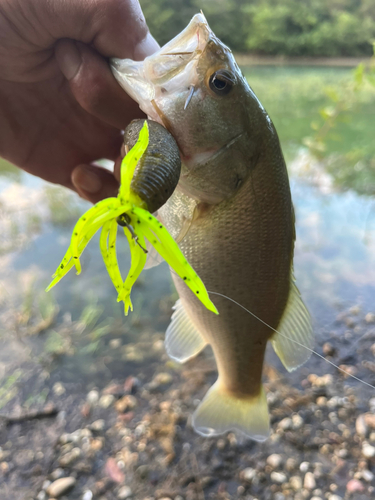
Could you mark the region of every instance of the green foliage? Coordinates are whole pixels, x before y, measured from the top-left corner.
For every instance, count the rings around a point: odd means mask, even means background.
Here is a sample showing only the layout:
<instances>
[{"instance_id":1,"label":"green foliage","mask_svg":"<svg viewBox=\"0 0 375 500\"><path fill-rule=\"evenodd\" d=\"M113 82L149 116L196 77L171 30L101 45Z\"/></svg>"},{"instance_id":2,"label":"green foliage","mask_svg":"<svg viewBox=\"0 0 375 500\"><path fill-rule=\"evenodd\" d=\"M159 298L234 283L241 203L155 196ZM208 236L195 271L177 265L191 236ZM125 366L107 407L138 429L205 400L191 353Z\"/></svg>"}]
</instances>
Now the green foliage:
<instances>
[{"instance_id":1,"label":"green foliage","mask_svg":"<svg viewBox=\"0 0 375 500\"><path fill-rule=\"evenodd\" d=\"M326 89L328 103L319 110L320 120L313 121L311 126L314 131L313 135L304 139L304 143L315 157L324 162L326 169L333 177L337 186L346 189L350 188L362 194L375 195L375 153L373 147L373 143L365 145L357 145L343 154L334 154L327 152L332 142L342 140L340 133L335 132L339 124L351 119L351 112L355 110L363 95L371 93L374 100L375 92L375 43L374 45L374 55L368 65L360 63L353 72L352 78L339 93L333 89Z\"/></svg>"},{"instance_id":2,"label":"green foliage","mask_svg":"<svg viewBox=\"0 0 375 500\"><path fill-rule=\"evenodd\" d=\"M371 55L371 42L375 37L375 2L370 0L202 0L140 0L151 31L160 44L164 44L181 31L187 24L192 16L202 9L216 35L233 50L242 52L251 51L258 54L271 55L310 56L356 56Z\"/></svg>"}]
</instances>

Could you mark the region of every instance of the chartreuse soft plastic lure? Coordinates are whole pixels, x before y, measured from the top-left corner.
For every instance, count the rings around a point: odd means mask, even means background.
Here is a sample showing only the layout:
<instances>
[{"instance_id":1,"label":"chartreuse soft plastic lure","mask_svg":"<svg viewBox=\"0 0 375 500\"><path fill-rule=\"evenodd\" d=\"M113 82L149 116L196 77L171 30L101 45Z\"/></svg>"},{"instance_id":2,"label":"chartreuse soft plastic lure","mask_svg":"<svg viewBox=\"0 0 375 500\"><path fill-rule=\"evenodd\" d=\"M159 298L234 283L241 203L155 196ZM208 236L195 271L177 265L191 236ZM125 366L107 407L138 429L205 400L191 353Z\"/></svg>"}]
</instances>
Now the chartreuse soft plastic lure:
<instances>
[{"instance_id":1,"label":"chartreuse soft plastic lure","mask_svg":"<svg viewBox=\"0 0 375 500\"><path fill-rule=\"evenodd\" d=\"M125 315L133 308L130 296L132 287L145 266L147 256L146 239L156 250L208 309L217 314L217 309L209 298L207 291L202 281L189 264L176 243L163 224L148 211L148 204L132 189L131 184L137 164L144 156L149 144L149 129L147 121L145 121L135 144L124 158L121 165L121 184L117 198L108 198L99 202L91 208L79 219L74 228L70 245L62 261L53 276L53 280L45 291L49 291L54 286L75 266L78 275L81 271L80 256L90 240L101 227L100 248L107 271L118 293L118 301L124 301ZM123 226L124 232L129 244L131 253L131 267L124 282L118 264L116 252L116 241L118 225Z\"/></svg>"}]
</instances>

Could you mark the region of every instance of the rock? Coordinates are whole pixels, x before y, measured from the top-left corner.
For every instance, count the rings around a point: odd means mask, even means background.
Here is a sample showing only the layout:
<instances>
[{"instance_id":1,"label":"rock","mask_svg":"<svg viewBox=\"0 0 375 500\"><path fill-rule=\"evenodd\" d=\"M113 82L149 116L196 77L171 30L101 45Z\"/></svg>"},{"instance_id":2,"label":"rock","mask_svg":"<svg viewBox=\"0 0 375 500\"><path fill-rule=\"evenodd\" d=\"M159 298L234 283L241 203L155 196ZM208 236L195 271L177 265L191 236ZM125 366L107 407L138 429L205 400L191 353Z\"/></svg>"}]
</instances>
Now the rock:
<instances>
[{"instance_id":1,"label":"rock","mask_svg":"<svg viewBox=\"0 0 375 500\"><path fill-rule=\"evenodd\" d=\"M303 418L298 414L294 414L292 417L292 425L293 429L299 429L303 426L304 422Z\"/></svg>"},{"instance_id":2,"label":"rock","mask_svg":"<svg viewBox=\"0 0 375 500\"><path fill-rule=\"evenodd\" d=\"M152 347L154 351L161 352L165 352L164 340L160 339L154 342Z\"/></svg>"},{"instance_id":3,"label":"rock","mask_svg":"<svg viewBox=\"0 0 375 500\"><path fill-rule=\"evenodd\" d=\"M161 372L156 375L153 379L149 385L151 390L152 389L156 389L162 386L170 384L173 380L173 378L171 374L167 372Z\"/></svg>"},{"instance_id":4,"label":"rock","mask_svg":"<svg viewBox=\"0 0 375 500\"><path fill-rule=\"evenodd\" d=\"M87 445L87 449L91 449L92 451L96 452L102 449L104 445L105 440L101 437L100 437L96 439L92 439L90 443Z\"/></svg>"},{"instance_id":5,"label":"rock","mask_svg":"<svg viewBox=\"0 0 375 500\"><path fill-rule=\"evenodd\" d=\"M91 404L91 405L95 405L99 400L99 393L97 390L93 390L89 392L86 397L87 402Z\"/></svg>"},{"instance_id":6,"label":"rock","mask_svg":"<svg viewBox=\"0 0 375 500\"><path fill-rule=\"evenodd\" d=\"M64 471L62 468L58 468L51 472L50 476L50 479L55 480L60 478L64 476Z\"/></svg>"},{"instance_id":7,"label":"rock","mask_svg":"<svg viewBox=\"0 0 375 500\"><path fill-rule=\"evenodd\" d=\"M310 374L308 377L309 382L314 386L317 387L324 387L332 384L333 382L333 376L330 374L326 374L320 377L315 374Z\"/></svg>"},{"instance_id":8,"label":"rock","mask_svg":"<svg viewBox=\"0 0 375 500\"><path fill-rule=\"evenodd\" d=\"M328 342L326 342L323 346L322 351L323 349L323 354L326 356L334 356L334 355L336 351L334 347Z\"/></svg>"},{"instance_id":9,"label":"rock","mask_svg":"<svg viewBox=\"0 0 375 500\"><path fill-rule=\"evenodd\" d=\"M368 431L368 426L365 419L365 416L362 414L357 417L355 425L356 433L360 436L364 437L367 435Z\"/></svg>"},{"instance_id":10,"label":"rock","mask_svg":"<svg viewBox=\"0 0 375 500\"><path fill-rule=\"evenodd\" d=\"M82 499L83 500L92 500L93 496L93 494L91 490L88 490L83 494Z\"/></svg>"},{"instance_id":11,"label":"rock","mask_svg":"<svg viewBox=\"0 0 375 500\"><path fill-rule=\"evenodd\" d=\"M365 316L365 321L369 324L375 323L375 314L373 313L367 313Z\"/></svg>"},{"instance_id":12,"label":"rock","mask_svg":"<svg viewBox=\"0 0 375 500\"><path fill-rule=\"evenodd\" d=\"M270 475L271 481L272 481L279 484L285 483L287 481L287 477L284 473L278 472L272 472Z\"/></svg>"},{"instance_id":13,"label":"rock","mask_svg":"<svg viewBox=\"0 0 375 500\"><path fill-rule=\"evenodd\" d=\"M85 437L88 438L92 436L92 434L90 430L85 428L83 429L78 429L70 434L66 433L62 434L59 439L62 444L73 443L78 443L81 439Z\"/></svg>"},{"instance_id":14,"label":"rock","mask_svg":"<svg viewBox=\"0 0 375 500\"><path fill-rule=\"evenodd\" d=\"M133 409L135 408L137 404L137 400L134 396L130 395L125 395L125 396L118 400L115 405L116 410L120 413L124 413L128 410Z\"/></svg>"},{"instance_id":15,"label":"rock","mask_svg":"<svg viewBox=\"0 0 375 500\"><path fill-rule=\"evenodd\" d=\"M292 428L292 423L293 425L292 419L288 417L287 417L283 419L278 423L278 427L283 430L288 430Z\"/></svg>"},{"instance_id":16,"label":"rock","mask_svg":"<svg viewBox=\"0 0 375 500\"><path fill-rule=\"evenodd\" d=\"M203 476L200 480L201 485L203 489L204 489L215 484L216 480L216 478L212 476Z\"/></svg>"},{"instance_id":17,"label":"rock","mask_svg":"<svg viewBox=\"0 0 375 500\"><path fill-rule=\"evenodd\" d=\"M109 344L110 348L114 349L118 349L122 344L122 343L121 339L117 338L118 339L111 339L109 342Z\"/></svg>"},{"instance_id":18,"label":"rock","mask_svg":"<svg viewBox=\"0 0 375 500\"><path fill-rule=\"evenodd\" d=\"M349 314L356 315L358 315L361 311L361 309L359 305L355 305L355 306L350 307L349 312Z\"/></svg>"},{"instance_id":19,"label":"rock","mask_svg":"<svg viewBox=\"0 0 375 500\"><path fill-rule=\"evenodd\" d=\"M267 457L267 464L276 469L277 468L281 465L282 461L282 459L281 455L277 454L272 454Z\"/></svg>"},{"instance_id":20,"label":"rock","mask_svg":"<svg viewBox=\"0 0 375 500\"><path fill-rule=\"evenodd\" d=\"M2 461L0 464L0 471L4 473L4 474L8 472L9 470L9 463L5 461Z\"/></svg>"},{"instance_id":21,"label":"rock","mask_svg":"<svg viewBox=\"0 0 375 500\"><path fill-rule=\"evenodd\" d=\"M245 481L250 482L255 478L256 474L256 470L252 468L248 467L250 468L245 468L240 474L240 478Z\"/></svg>"},{"instance_id":22,"label":"rock","mask_svg":"<svg viewBox=\"0 0 375 500\"><path fill-rule=\"evenodd\" d=\"M299 466L301 472L306 473L308 470L310 466L310 463L305 461L300 464L300 468Z\"/></svg>"},{"instance_id":23,"label":"rock","mask_svg":"<svg viewBox=\"0 0 375 500\"><path fill-rule=\"evenodd\" d=\"M309 500L324 500L320 497L314 496Z\"/></svg>"},{"instance_id":24,"label":"rock","mask_svg":"<svg viewBox=\"0 0 375 500\"><path fill-rule=\"evenodd\" d=\"M63 467L65 467L69 465L75 461L81 454L81 452L80 448L75 447L77 448L74 448L69 452L62 456L59 460L59 464Z\"/></svg>"},{"instance_id":25,"label":"rock","mask_svg":"<svg viewBox=\"0 0 375 500\"><path fill-rule=\"evenodd\" d=\"M375 456L375 447L374 447L368 443L364 443L362 447L362 452L363 456L367 458L371 458Z\"/></svg>"},{"instance_id":26,"label":"rock","mask_svg":"<svg viewBox=\"0 0 375 500\"><path fill-rule=\"evenodd\" d=\"M375 429L375 415L371 413L367 413L363 415L366 423L369 428L374 429Z\"/></svg>"},{"instance_id":27,"label":"rock","mask_svg":"<svg viewBox=\"0 0 375 500\"><path fill-rule=\"evenodd\" d=\"M288 458L286 461L285 465L285 469L290 472L295 470L297 467L297 461L293 458Z\"/></svg>"},{"instance_id":28,"label":"rock","mask_svg":"<svg viewBox=\"0 0 375 500\"><path fill-rule=\"evenodd\" d=\"M113 403L115 401L115 397L113 395L109 394L106 394L101 396L98 403L101 408L106 409L110 407Z\"/></svg>"},{"instance_id":29,"label":"rock","mask_svg":"<svg viewBox=\"0 0 375 500\"><path fill-rule=\"evenodd\" d=\"M227 437L228 440L231 447L234 448L236 447L238 443L236 435L233 433L229 433Z\"/></svg>"},{"instance_id":30,"label":"rock","mask_svg":"<svg viewBox=\"0 0 375 500\"><path fill-rule=\"evenodd\" d=\"M361 476L366 482L370 482L374 479L374 475L370 470L366 469L365 469L361 471Z\"/></svg>"},{"instance_id":31,"label":"rock","mask_svg":"<svg viewBox=\"0 0 375 500\"><path fill-rule=\"evenodd\" d=\"M121 487L117 494L118 499L123 500L131 497L132 496L132 492L129 486L124 486L122 487Z\"/></svg>"},{"instance_id":32,"label":"rock","mask_svg":"<svg viewBox=\"0 0 375 500\"><path fill-rule=\"evenodd\" d=\"M134 435L138 438L142 436L146 433L147 429L146 425L142 423L141 423L135 428L134 433Z\"/></svg>"},{"instance_id":33,"label":"rock","mask_svg":"<svg viewBox=\"0 0 375 500\"><path fill-rule=\"evenodd\" d=\"M216 445L219 450L224 450L226 446L226 440L221 438L219 440L218 438Z\"/></svg>"},{"instance_id":34,"label":"rock","mask_svg":"<svg viewBox=\"0 0 375 500\"><path fill-rule=\"evenodd\" d=\"M335 455L336 455L341 458L347 458L349 454L348 450L344 448L340 449L335 449L334 451Z\"/></svg>"},{"instance_id":35,"label":"rock","mask_svg":"<svg viewBox=\"0 0 375 500\"><path fill-rule=\"evenodd\" d=\"M343 500L341 496L334 494L333 494L329 496L328 499L329 500Z\"/></svg>"},{"instance_id":36,"label":"rock","mask_svg":"<svg viewBox=\"0 0 375 500\"><path fill-rule=\"evenodd\" d=\"M46 493L44 491L40 491L36 497L36 500L46 500L47 496L46 498Z\"/></svg>"},{"instance_id":37,"label":"rock","mask_svg":"<svg viewBox=\"0 0 375 500\"><path fill-rule=\"evenodd\" d=\"M66 391L66 390L62 383L58 382L57 382L53 385L52 389L53 393L57 396L59 396L63 395Z\"/></svg>"},{"instance_id":38,"label":"rock","mask_svg":"<svg viewBox=\"0 0 375 500\"><path fill-rule=\"evenodd\" d=\"M46 491L49 496L57 498L59 497L68 491L72 488L73 488L76 483L76 479L73 477L66 477L55 480L49 487L48 487Z\"/></svg>"},{"instance_id":39,"label":"rock","mask_svg":"<svg viewBox=\"0 0 375 500\"><path fill-rule=\"evenodd\" d=\"M307 472L305 475L304 479L304 483L303 484L305 489L310 490L310 491L315 489L316 487L316 483L314 475L312 472Z\"/></svg>"},{"instance_id":40,"label":"rock","mask_svg":"<svg viewBox=\"0 0 375 500\"><path fill-rule=\"evenodd\" d=\"M115 482L120 483L124 481L125 477L123 473L117 464L116 460L114 458L110 457L107 461L104 469L105 473L109 478Z\"/></svg>"},{"instance_id":41,"label":"rock","mask_svg":"<svg viewBox=\"0 0 375 500\"><path fill-rule=\"evenodd\" d=\"M364 485L359 481L356 479L351 479L347 484L346 489L350 494L352 493L359 492L363 492L365 489Z\"/></svg>"},{"instance_id":42,"label":"rock","mask_svg":"<svg viewBox=\"0 0 375 500\"><path fill-rule=\"evenodd\" d=\"M89 426L91 430L96 431L94 432L99 432L104 430L105 424L105 423L104 419L99 419L95 421Z\"/></svg>"},{"instance_id":43,"label":"rock","mask_svg":"<svg viewBox=\"0 0 375 500\"><path fill-rule=\"evenodd\" d=\"M285 500L285 496L284 494L280 492L276 492L273 498L275 499L273 500Z\"/></svg>"},{"instance_id":44,"label":"rock","mask_svg":"<svg viewBox=\"0 0 375 500\"><path fill-rule=\"evenodd\" d=\"M289 481L291 488L295 491L300 491L302 487L302 481L301 477L297 476L292 476Z\"/></svg>"},{"instance_id":45,"label":"rock","mask_svg":"<svg viewBox=\"0 0 375 500\"><path fill-rule=\"evenodd\" d=\"M44 490L48 490L46 489L50 486L51 482L52 481L46 480L43 482L42 489Z\"/></svg>"}]
</instances>

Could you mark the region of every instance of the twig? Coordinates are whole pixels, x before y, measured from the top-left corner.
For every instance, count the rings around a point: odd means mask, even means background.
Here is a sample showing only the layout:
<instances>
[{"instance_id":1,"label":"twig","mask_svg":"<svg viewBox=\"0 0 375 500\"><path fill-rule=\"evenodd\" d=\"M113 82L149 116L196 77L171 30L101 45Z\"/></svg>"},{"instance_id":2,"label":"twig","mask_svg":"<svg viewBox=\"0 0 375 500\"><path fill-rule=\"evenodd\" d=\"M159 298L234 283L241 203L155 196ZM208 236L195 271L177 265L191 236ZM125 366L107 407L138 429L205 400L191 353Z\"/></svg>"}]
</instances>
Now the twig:
<instances>
[{"instance_id":1,"label":"twig","mask_svg":"<svg viewBox=\"0 0 375 500\"><path fill-rule=\"evenodd\" d=\"M56 406L48 405L41 410L32 410L28 412L25 412L19 415L15 416L10 416L0 415L0 417L6 425L11 425L24 422L25 421L46 418L50 418L56 416L59 410Z\"/></svg>"}]
</instances>

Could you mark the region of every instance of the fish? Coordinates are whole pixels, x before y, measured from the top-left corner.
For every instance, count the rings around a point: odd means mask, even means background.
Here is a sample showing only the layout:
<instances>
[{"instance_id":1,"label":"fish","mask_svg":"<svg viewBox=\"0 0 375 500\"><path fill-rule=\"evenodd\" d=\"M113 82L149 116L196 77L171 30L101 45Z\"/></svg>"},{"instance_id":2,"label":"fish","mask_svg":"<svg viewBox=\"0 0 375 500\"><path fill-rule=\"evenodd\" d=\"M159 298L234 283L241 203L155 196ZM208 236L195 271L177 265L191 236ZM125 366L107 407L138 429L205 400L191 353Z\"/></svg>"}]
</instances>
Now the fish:
<instances>
[{"instance_id":1,"label":"fish","mask_svg":"<svg viewBox=\"0 0 375 500\"><path fill-rule=\"evenodd\" d=\"M230 49L215 36L201 12L194 16L186 28L157 52L142 61L111 59L111 69L119 84L139 105L148 118L162 124L176 140L181 158L181 174L176 189L168 200L158 211L158 216L177 242L185 257L202 279L219 314L207 310L179 277L172 275L179 297L175 305L165 340L166 351L173 360L184 362L201 352L208 343L211 347L216 361L218 377L195 411L192 422L197 433L203 436L219 435L228 431L236 431L258 441L264 441L269 436L269 416L266 394L261 380L266 347L269 340L287 371L295 370L309 359L314 341L311 319L296 285L293 270L293 259L295 240L295 219L287 171L278 136L272 121L240 70Z\"/></svg>"}]
</instances>

